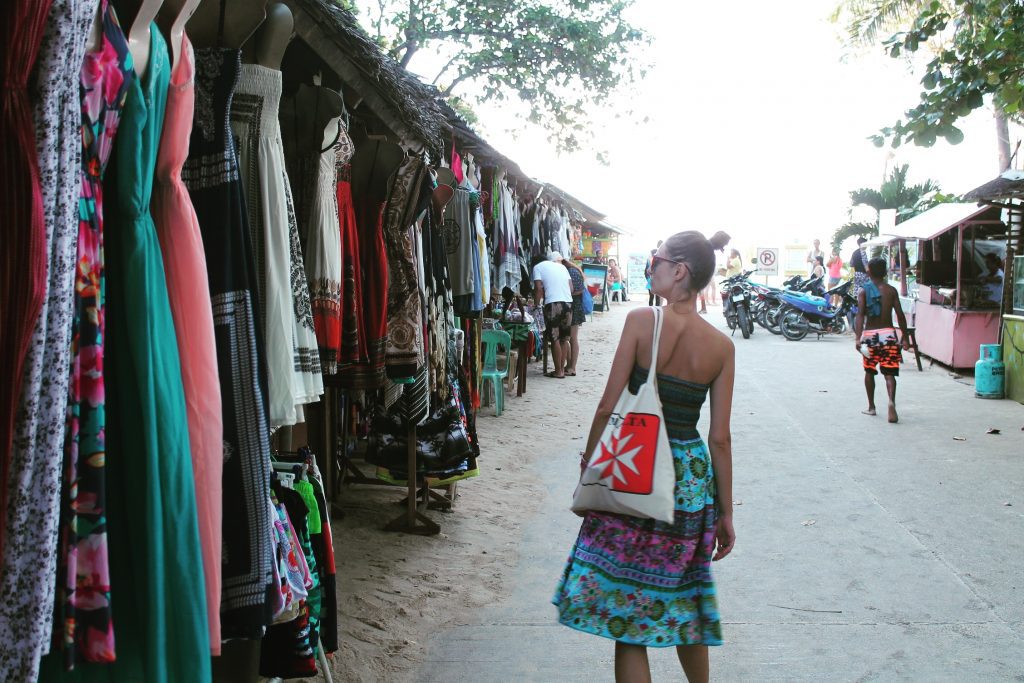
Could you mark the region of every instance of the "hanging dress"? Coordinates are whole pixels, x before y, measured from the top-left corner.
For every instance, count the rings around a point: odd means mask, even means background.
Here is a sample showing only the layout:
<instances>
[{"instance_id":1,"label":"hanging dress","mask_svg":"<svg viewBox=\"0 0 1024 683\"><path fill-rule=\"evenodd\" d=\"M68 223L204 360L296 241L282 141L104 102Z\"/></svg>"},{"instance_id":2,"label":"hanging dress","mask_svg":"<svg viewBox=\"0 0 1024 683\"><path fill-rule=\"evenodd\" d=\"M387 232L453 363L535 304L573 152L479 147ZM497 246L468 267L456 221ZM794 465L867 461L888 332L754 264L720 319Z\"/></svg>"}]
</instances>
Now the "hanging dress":
<instances>
[{"instance_id":1,"label":"hanging dress","mask_svg":"<svg viewBox=\"0 0 1024 683\"><path fill-rule=\"evenodd\" d=\"M123 598L114 603L115 632L119 644L117 660L110 668L116 679L165 683L185 680L201 682L210 680L209 640L192 463L181 367L158 236L149 209L167 96L170 71L168 51L155 22L150 27L150 56L145 74L131 83L105 187L110 209L107 229L108 359L109 396L107 466L108 482L117 495L109 497L109 529L112 584L122 586Z\"/></svg>"},{"instance_id":2,"label":"hanging dress","mask_svg":"<svg viewBox=\"0 0 1024 683\"><path fill-rule=\"evenodd\" d=\"M336 116L326 127L322 147L327 149L322 153L319 148L312 152L298 151L293 156L297 157L289 172L302 241L306 278L308 283L314 324L323 375L333 375L337 373L341 342L341 296L342 262L341 239L338 207L336 158L334 143L341 133L341 118Z\"/></svg>"},{"instance_id":3,"label":"hanging dress","mask_svg":"<svg viewBox=\"0 0 1024 683\"><path fill-rule=\"evenodd\" d=\"M40 656L49 651L53 626L54 588L56 584L63 441L67 416L70 347L82 164L82 104L79 87L86 40L99 0L54 0L49 12L33 82L36 153L38 158L47 266L46 296L35 325L25 362L6 487L6 535L0 559L0 681L37 680ZM8 11L18 4L9 3Z\"/></svg>"},{"instance_id":4,"label":"hanging dress","mask_svg":"<svg viewBox=\"0 0 1024 683\"><path fill-rule=\"evenodd\" d=\"M426 166L421 158L410 157L400 166L386 209L383 230L389 273L386 363L388 376L395 379L414 377L423 360L422 306L418 287L414 252L409 230L415 219L416 209L420 202L420 188L426 176Z\"/></svg>"},{"instance_id":5,"label":"hanging dress","mask_svg":"<svg viewBox=\"0 0 1024 683\"><path fill-rule=\"evenodd\" d=\"M278 113L282 86L281 71L253 64L243 64L231 108L231 126L237 138L241 176L248 205L249 225L256 251L262 309L263 330L266 337L270 415L271 427L295 424L301 420L301 405L318 401L324 390L308 288L299 245L298 230L285 163Z\"/></svg>"},{"instance_id":6,"label":"hanging dress","mask_svg":"<svg viewBox=\"0 0 1024 683\"><path fill-rule=\"evenodd\" d=\"M59 622L63 627L62 641L65 666L72 667L77 661L108 662L114 659L114 631L111 619L111 601L107 543L106 449L105 350L104 196L103 175L112 150L126 96L135 78L127 41L107 0L102 0L103 34L100 50L86 54L81 74L83 148L74 312L71 352L70 398L66 437L61 570L58 584Z\"/></svg>"},{"instance_id":7,"label":"hanging dress","mask_svg":"<svg viewBox=\"0 0 1024 683\"><path fill-rule=\"evenodd\" d=\"M35 130L32 124L32 109L28 91L29 78L39 53L51 0L7 0L0 9L0 28L5 34L0 53L0 138L0 206L3 213L0 230L3 246L0 270L0 365L4 380L0 388L0 553L5 542L10 458L16 411L18 407L26 358L46 292L47 276L47 249Z\"/></svg>"},{"instance_id":8,"label":"hanging dress","mask_svg":"<svg viewBox=\"0 0 1024 683\"><path fill-rule=\"evenodd\" d=\"M213 655L220 654L220 618L222 518L223 440L224 433L221 415L221 399L212 308L209 295L209 281L202 237L189 194L181 179L181 171L188 149L188 140L192 126L195 97L194 84L194 53L187 37L183 35L179 62L171 75L156 170L156 181L153 192L152 211L159 239L178 348L187 413L196 502L202 551L210 642Z\"/></svg>"},{"instance_id":9,"label":"hanging dress","mask_svg":"<svg viewBox=\"0 0 1024 683\"><path fill-rule=\"evenodd\" d=\"M360 243L351 184L351 159L356 151L348 132L344 131L335 146L335 157L337 176L337 199L341 240L342 273L341 294L341 339L340 362L344 365L368 361L365 334L362 323L362 283L359 274Z\"/></svg>"},{"instance_id":10,"label":"hanging dress","mask_svg":"<svg viewBox=\"0 0 1024 683\"><path fill-rule=\"evenodd\" d=\"M696 428L710 386L657 374L658 387L676 471L674 523L596 512L587 513L553 599L560 623L571 628L629 644L653 647L684 645L720 645L722 640L715 588L710 569L715 540L716 515L714 474L710 454ZM637 365L630 374L629 391L636 393L650 373Z\"/></svg>"},{"instance_id":11,"label":"hanging dress","mask_svg":"<svg viewBox=\"0 0 1024 683\"><path fill-rule=\"evenodd\" d=\"M229 120L232 97L241 66L238 49L208 48L196 50L195 112L188 154L182 173L197 216L205 252L214 319L224 435L223 451L222 588L220 611L222 638L259 638L269 619L267 604L272 585L271 570L270 521L266 513L269 493L270 455L262 362L263 337L257 322L258 298L250 233Z\"/></svg>"}]
</instances>

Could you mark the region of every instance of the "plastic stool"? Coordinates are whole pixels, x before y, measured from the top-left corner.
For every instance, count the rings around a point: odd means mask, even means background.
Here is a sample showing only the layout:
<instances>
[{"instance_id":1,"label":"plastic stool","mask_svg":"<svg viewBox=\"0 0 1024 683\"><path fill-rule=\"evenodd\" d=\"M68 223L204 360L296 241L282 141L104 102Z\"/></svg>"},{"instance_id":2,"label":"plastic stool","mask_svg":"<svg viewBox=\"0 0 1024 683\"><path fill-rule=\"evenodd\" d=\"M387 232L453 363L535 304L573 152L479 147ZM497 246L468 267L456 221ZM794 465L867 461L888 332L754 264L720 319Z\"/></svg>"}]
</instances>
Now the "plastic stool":
<instances>
[{"instance_id":1,"label":"plastic stool","mask_svg":"<svg viewBox=\"0 0 1024 683\"><path fill-rule=\"evenodd\" d=\"M504 382L509 372L509 362L511 357L512 343L510 333L499 330L485 330L482 334L481 342L485 347L482 372L481 391L485 394L487 382L490 381L493 387L495 396L495 413L497 417L503 413L505 389ZM503 370L497 369L497 357L499 347L504 347L506 363Z\"/></svg>"}]
</instances>

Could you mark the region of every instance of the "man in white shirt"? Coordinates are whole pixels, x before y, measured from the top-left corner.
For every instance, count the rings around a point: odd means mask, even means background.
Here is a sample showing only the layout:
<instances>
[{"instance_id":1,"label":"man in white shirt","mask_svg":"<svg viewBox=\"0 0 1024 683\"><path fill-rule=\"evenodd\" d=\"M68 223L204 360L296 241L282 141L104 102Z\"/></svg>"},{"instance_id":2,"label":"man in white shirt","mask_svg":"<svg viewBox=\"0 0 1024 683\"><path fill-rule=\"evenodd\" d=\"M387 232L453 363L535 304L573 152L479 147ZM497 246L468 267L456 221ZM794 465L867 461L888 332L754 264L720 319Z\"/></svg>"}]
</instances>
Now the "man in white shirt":
<instances>
[{"instance_id":1,"label":"man in white shirt","mask_svg":"<svg viewBox=\"0 0 1024 683\"><path fill-rule=\"evenodd\" d=\"M825 255L823 251L820 247L820 240L814 238L813 243L813 248L808 253L806 261L809 265L809 270L812 274L816 265L816 261L819 256L824 259Z\"/></svg>"},{"instance_id":2,"label":"man in white shirt","mask_svg":"<svg viewBox=\"0 0 1024 683\"><path fill-rule=\"evenodd\" d=\"M546 337L551 343L555 370L546 374L550 377L564 378L564 362L570 351L569 344L571 336L572 310L572 287L571 278L567 269L562 263L561 253L552 251L548 255L548 260L537 263L533 268L534 294L536 303L543 301L546 327Z\"/></svg>"}]
</instances>

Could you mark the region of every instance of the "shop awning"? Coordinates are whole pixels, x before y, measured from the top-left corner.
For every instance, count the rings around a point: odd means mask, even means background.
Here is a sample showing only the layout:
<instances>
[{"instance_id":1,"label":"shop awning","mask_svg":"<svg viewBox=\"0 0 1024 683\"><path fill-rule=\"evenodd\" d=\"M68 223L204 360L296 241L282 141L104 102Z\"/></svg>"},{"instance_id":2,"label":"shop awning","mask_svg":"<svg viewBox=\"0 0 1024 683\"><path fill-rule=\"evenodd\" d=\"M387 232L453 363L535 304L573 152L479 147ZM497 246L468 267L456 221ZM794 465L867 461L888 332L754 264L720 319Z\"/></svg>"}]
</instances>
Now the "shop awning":
<instances>
[{"instance_id":1,"label":"shop awning","mask_svg":"<svg viewBox=\"0 0 1024 683\"><path fill-rule=\"evenodd\" d=\"M982 214L993 211L992 207L965 203L945 203L932 208L925 212L896 225L893 234L881 235L870 240L866 245L871 246L883 245L898 239L917 240L926 240L931 239L959 225L974 219L978 219Z\"/></svg>"}]
</instances>

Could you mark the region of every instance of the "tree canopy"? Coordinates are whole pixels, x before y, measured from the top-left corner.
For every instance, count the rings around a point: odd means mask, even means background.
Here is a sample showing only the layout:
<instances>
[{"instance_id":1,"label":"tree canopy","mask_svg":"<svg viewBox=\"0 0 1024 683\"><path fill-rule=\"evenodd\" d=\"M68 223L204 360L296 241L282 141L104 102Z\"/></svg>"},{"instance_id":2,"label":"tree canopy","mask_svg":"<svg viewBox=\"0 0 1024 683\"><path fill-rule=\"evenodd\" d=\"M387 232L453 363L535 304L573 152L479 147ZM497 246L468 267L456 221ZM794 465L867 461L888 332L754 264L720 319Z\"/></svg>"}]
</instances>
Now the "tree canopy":
<instances>
[{"instance_id":1,"label":"tree canopy","mask_svg":"<svg viewBox=\"0 0 1024 683\"><path fill-rule=\"evenodd\" d=\"M941 203L949 201L953 198L941 194L940 188L937 182L930 179L918 184L909 184L907 180L909 169L908 163L894 167L879 188L861 188L849 192L852 213L854 207L867 206L878 212L885 209L895 209L897 213L896 222L899 223ZM873 222L850 222L837 229L833 236L832 244L837 250L847 238L858 236L872 237L878 234L879 226L877 217Z\"/></svg>"},{"instance_id":2,"label":"tree canopy","mask_svg":"<svg viewBox=\"0 0 1024 683\"><path fill-rule=\"evenodd\" d=\"M889 55L896 57L928 48L932 56L925 69L919 103L907 111L902 119L873 137L875 144L882 147L888 138L895 147L906 141L928 148L941 136L954 145L963 140L963 132L955 125L958 120L984 105L986 96L991 96L997 109L1011 116L1018 115L1024 105L1024 4L1011 0L933 0L929 2L901 2L890 0L890 4L900 5L914 17L909 28L894 34L882 43Z\"/></svg>"},{"instance_id":3,"label":"tree canopy","mask_svg":"<svg viewBox=\"0 0 1024 683\"><path fill-rule=\"evenodd\" d=\"M577 151L586 135L589 111L621 86L642 77L644 71L635 58L634 50L648 41L646 35L623 17L633 0L383 0L376 0L374 8L368 1L363 5L379 43L407 67L422 50L431 49L448 60L432 78L446 98L457 94L470 105L474 101L503 100L515 95L528 106L528 120L544 127L561 150ZM471 94L461 88L469 82L477 86Z\"/></svg>"}]
</instances>

